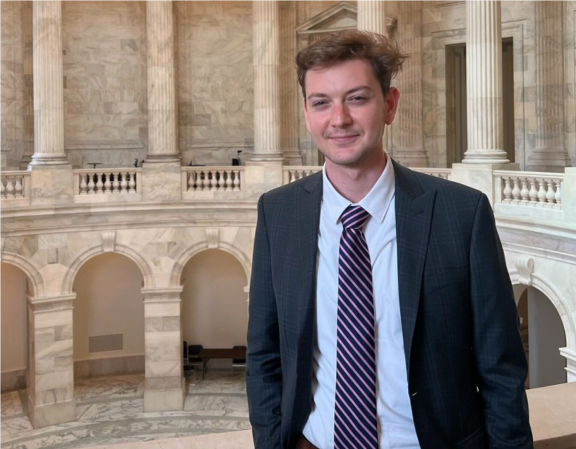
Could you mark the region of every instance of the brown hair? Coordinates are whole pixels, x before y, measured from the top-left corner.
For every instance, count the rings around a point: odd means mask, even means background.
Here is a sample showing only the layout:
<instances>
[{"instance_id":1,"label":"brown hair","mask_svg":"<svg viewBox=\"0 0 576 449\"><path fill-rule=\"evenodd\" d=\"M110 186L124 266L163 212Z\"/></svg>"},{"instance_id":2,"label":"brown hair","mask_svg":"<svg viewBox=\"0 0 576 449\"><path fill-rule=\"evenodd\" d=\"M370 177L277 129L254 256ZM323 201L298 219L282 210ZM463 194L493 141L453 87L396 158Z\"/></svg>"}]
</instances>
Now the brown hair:
<instances>
[{"instance_id":1,"label":"brown hair","mask_svg":"<svg viewBox=\"0 0 576 449\"><path fill-rule=\"evenodd\" d=\"M304 98L306 97L305 82L305 77L308 70L319 67L328 67L348 60L361 59L366 60L372 67L376 78L379 82L384 96L386 96L390 87L391 80L400 70L407 55L401 54L397 46L393 46L385 36L375 33L356 30L343 30L331 34L317 41L299 52L296 57L298 81L301 87Z\"/></svg>"}]
</instances>

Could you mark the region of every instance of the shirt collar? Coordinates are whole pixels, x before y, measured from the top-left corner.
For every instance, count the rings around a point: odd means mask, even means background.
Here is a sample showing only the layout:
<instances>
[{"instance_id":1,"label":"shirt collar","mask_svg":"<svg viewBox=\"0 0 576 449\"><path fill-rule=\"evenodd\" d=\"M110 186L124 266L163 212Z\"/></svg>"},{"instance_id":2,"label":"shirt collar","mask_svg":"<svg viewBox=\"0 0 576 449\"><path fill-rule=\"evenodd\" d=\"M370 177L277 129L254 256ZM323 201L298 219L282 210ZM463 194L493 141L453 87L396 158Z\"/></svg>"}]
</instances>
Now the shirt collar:
<instances>
[{"instance_id":1,"label":"shirt collar","mask_svg":"<svg viewBox=\"0 0 576 449\"><path fill-rule=\"evenodd\" d=\"M340 217L346 208L350 205L359 205L367 211L372 217L380 223L383 223L385 217L395 193L395 178L393 165L390 157L386 154L387 163L383 172L367 195L358 203L352 203L337 192L337 191L327 177L325 163L323 167L323 197L322 201L327 208L328 216L333 223L339 223Z\"/></svg>"}]
</instances>

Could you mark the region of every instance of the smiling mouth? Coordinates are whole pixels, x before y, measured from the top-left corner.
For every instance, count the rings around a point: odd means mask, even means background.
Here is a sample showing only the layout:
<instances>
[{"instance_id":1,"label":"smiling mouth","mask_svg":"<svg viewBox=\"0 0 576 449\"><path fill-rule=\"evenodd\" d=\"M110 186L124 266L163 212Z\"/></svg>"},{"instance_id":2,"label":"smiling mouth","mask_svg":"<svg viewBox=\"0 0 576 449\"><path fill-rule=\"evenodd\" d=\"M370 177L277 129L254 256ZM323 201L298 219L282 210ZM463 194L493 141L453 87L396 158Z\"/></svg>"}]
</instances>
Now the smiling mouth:
<instances>
[{"instance_id":1,"label":"smiling mouth","mask_svg":"<svg viewBox=\"0 0 576 449\"><path fill-rule=\"evenodd\" d=\"M340 142L340 143L344 142L348 142L354 139L360 135L348 135L346 136L329 136L328 138L336 142Z\"/></svg>"}]
</instances>

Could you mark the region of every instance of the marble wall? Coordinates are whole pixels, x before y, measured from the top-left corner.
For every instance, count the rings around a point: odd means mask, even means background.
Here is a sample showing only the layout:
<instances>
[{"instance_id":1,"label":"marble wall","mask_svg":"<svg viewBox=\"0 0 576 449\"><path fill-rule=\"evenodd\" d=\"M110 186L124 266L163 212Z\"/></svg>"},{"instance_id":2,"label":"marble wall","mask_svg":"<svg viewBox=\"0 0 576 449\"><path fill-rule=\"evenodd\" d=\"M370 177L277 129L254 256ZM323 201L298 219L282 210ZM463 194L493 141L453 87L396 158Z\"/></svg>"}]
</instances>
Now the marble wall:
<instances>
[{"instance_id":1,"label":"marble wall","mask_svg":"<svg viewBox=\"0 0 576 449\"><path fill-rule=\"evenodd\" d=\"M117 165L131 165L135 157L143 158L146 152L147 142L146 39L145 6L144 2L62 2L64 67L65 131L65 146L70 160L74 166L84 167L87 162L102 162L104 166Z\"/></svg>"},{"instance_id":2,"label":"marble wall","mask_svg":"<svg viewBox=\"0 0 576 449\"><path fill-rule=\"evenodd\" d=\"M245 161L249 159L253 146L253 77L252 54L252 2L189 2L183 1L174 3L177 32L176 38L178 93L179 146L184 164L230 165L238 150L242 150L241 158Z\"/></svg>"}]
</instances>

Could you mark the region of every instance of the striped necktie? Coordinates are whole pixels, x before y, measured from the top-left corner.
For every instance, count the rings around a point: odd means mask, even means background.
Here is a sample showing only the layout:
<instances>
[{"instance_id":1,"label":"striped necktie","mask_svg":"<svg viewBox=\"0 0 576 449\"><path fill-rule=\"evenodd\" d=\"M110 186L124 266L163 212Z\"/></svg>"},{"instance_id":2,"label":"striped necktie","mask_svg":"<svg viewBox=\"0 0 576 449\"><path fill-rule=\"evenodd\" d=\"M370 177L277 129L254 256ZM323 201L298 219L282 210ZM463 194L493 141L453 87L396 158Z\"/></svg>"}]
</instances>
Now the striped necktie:
<instances>
[{"instance_id":1,"label":"striped necktie","mask_svg":"<svg viewBox=\"0 0 576 449\"><path fill-rule=\"evenodd\" d=\"M337 361L334 435L335 449L363 448L370 449L378 449L378 438L376 394L375 323L372 278L372 267L366 239L362 229L370 216L361 206L350 206L342 213L341 220L343 227L339 252L339 272L337 322Z\"/></svg>"}]
</instances>

